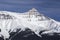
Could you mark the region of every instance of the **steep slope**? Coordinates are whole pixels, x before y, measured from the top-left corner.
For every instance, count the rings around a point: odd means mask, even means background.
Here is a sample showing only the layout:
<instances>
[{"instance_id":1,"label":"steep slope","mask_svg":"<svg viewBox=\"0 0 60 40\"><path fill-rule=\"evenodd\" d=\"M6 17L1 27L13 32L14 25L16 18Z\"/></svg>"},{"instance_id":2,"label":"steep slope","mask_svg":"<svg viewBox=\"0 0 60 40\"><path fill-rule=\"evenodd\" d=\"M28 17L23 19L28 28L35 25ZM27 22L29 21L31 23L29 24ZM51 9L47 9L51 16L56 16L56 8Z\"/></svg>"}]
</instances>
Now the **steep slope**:
<instances>
[{"instance_id":1,"label":"steep slope","mask_svg":"<svg viewBox=\"0 0 60 40\"><path fill-rule=\"evenodd\" d=\"M15 35L22 31L25 31L27 27L29 29L37 35L37 36L42 37L41 35L46 34L60 33L60 22L54 20L48 17L47 17L40 13L34 8L28 11L29 12L21 13L17 13L4 11L0 11L0 25L1 33L0 31L1 38L3 35L4 39L5 39L10 37L10 33L15 32L17 32ZM17 33L18 28L19 30ZM42 31L42 32L41 33L41 31ZM12 38L12 37L11 36L11 38Z\"/></svg>"}]
</instances>

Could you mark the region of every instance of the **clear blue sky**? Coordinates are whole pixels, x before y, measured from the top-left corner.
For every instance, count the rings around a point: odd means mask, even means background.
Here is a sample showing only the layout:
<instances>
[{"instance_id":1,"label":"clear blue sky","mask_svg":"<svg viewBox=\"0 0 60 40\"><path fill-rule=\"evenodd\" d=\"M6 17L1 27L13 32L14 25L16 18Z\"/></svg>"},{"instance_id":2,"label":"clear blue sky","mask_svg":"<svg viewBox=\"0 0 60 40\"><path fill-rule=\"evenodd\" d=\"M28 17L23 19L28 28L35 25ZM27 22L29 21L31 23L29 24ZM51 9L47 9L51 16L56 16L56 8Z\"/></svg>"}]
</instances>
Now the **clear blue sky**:
<instances>
[{"instance_id":1,"label":"clear blue sky","mask_svg":"<svg viewBox=\"0 0 60 40\"><path fill-rule=\"evenodd\" d=\"M17 12L25 12L31 9L31 8L35 8L40 12L47 16L59 21L60 21L60 0L0 0L0 10L10 11Z\"/></svg>"}]
</instances>

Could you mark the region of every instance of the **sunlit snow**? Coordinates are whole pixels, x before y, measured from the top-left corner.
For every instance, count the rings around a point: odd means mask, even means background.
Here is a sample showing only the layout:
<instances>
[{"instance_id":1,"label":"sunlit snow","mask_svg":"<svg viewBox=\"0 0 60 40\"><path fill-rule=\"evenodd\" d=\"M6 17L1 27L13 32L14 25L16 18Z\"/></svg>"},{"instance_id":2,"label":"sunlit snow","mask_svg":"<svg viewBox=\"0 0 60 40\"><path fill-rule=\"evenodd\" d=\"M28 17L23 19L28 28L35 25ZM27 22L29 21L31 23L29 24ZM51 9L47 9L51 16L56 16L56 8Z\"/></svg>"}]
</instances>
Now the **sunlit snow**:
<instances>
[{"instance_id":1,"label":"sunlit snow","mask_svg":"<svg viewBox=\"0 0 60 40\"><path fill-rule=\"evenodd\" d=\"M29 12L22 13L18 13L5 11L0 11L0 26L1 32L0 33L1 37L0 35L1 38L3 35L4 39L5 39L10 37L10 34L8 33L15 32L16 32L17 29L21 29L18 33L25 30L27 28L28 28L36 34L37 36L42 37L41 35L44 34L51 34L52 33L53 35L54 31L56 33L60 33L60 22L59 22L47 17L40 13L34 8L28 11ZM40 31L44 31L42 30L47 30L45 31L40 34L39 35ZM13 37L11 37L11 38L12 38Z\"/></svg>"}]
</instances>

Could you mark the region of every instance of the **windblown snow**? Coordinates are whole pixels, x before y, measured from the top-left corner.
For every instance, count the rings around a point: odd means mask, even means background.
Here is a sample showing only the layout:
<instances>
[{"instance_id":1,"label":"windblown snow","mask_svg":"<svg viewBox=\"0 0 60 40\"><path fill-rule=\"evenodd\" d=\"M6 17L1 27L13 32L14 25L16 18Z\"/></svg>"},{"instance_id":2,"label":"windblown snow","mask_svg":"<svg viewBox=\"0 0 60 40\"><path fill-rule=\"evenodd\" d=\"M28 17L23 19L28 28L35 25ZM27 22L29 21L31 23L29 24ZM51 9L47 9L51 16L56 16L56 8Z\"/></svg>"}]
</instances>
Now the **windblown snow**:
<instances>
[{"instance_id":1,"label":"windblown snow","mask_svg":"<svg viewBox=\"0 0 60 40\"><path fill-rule=\"evenodd\" d=\"M25 30L27 28L28 28L36 34L37 36L42 37L41 35L44 34L48 34L53 33L51 34L56 33L60 33L60 22L56 21L55 20L45 16L37 11L35 8L33 8L27 12L23 13L18 13L5 11L0 11L0 37L2 37L3 35L4 39L11 37L10 36L11 31L12 32L16 32L18 28L19 29L21 30L18 32L18 33ZM38 34L42 31L45 30L45 31L40 34Z\"/></svg>"}]
</instances>

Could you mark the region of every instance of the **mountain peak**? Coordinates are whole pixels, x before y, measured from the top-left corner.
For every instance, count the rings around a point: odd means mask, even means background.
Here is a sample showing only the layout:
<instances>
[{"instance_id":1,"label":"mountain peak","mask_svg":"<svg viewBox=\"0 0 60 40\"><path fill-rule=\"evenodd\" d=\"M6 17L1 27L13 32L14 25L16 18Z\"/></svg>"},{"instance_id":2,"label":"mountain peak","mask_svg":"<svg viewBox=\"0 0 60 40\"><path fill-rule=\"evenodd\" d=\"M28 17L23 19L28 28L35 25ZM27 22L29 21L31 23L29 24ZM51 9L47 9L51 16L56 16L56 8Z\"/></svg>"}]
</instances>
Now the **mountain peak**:
<instances>
[{"instance_id":1,"label":"mountain peak","mask_svg":"<svg viewBox=\"0 0 60 40\"><path fill-rule=\"evenodd\" d=\"M33 8L29 11L37 11L37 9Z\"/></svg>"},{"instance_id":2,"label":"mountain peak","mask_svg":"<svg viewBox=\"0 0 60 40\"><path fill-rule=\"evenodd\" d=\"M29 15L39 15L40 13L36 10L38 9L32 8L33 9L29 10Z\"/></svg>"}]
</instances>

